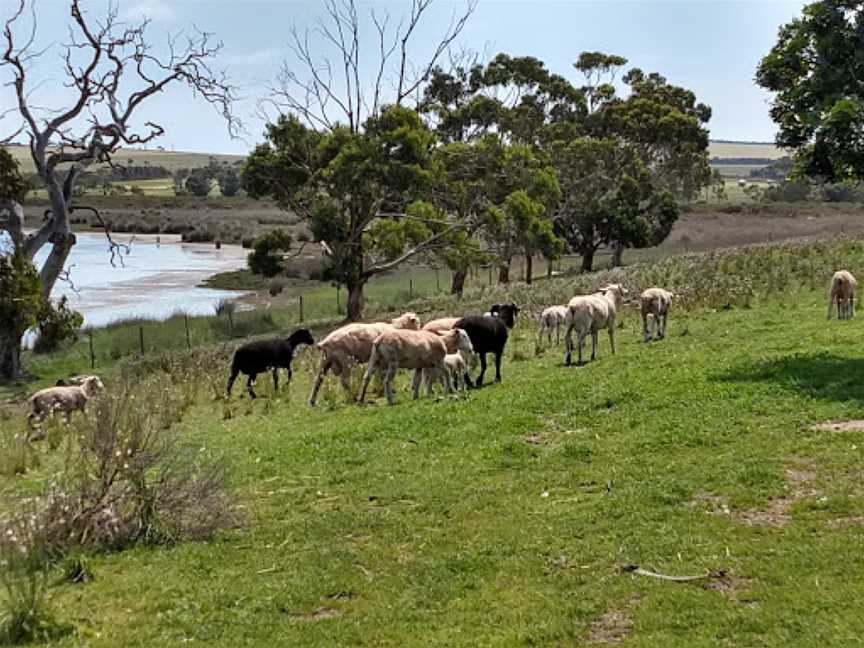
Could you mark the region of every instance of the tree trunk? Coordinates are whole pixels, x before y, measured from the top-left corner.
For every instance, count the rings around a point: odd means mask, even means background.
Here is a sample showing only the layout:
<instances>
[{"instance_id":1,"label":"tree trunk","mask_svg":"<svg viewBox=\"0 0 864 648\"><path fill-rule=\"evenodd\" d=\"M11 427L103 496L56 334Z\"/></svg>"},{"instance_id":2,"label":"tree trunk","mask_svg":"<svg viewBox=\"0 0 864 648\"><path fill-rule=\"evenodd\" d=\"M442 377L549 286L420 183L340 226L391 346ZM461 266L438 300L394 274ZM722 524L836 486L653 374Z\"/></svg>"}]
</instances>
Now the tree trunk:
<instances>
[{"instance_id":1,"label":"tree trunk","mask_svg":"<svg viewBox=\"0 0 864 648\"><path fill-rule=\"evenodd\" d=\"M533 275L533 256L530 254L526 254L525 259L525 279L526 283L530 285L532 283Z\"/></svg>"},{"instance_id":2,"label":"tree trunk","mask_svg":"<svg viewBox=\"0 0 864 648\"><path fill-rule=\"evenodd\" d=\"M551 279L553 275L553 265L554 261L551 258L546 261L548 261L547 266L547 279Z\"/></svg>"},{"instance_id":3,"label":"tree trunk","mask_svg":"<svg viewBox=\"0 0 864 648\"><path fill-rule=\"evenodd\" d=\"M509 259L506 263L502 262L499 267L499 272L498 283L504 285L508 285L510 280L509 279L510 264Z\"/></svg>"},{"instance_id":4,"label":"tree trunk","mask_svg":"<svg viewBox=\"0 0 864 648\"><path fill-rule=\"evenodd\" d=\"M612 267L616 268L622 266L622 259L625 248L624 244L617 241L613 243L612 250Z\"/></svg>"},{"instance_id":5,"label":"tree trunk","mask_svg":"<svg viewBox=\"0 0 864 648\"><path fill-rule=\"evenodd\" d=\"M581 272L591 272L593 269L593 263L595 251L594 249L586 250L588 249L582 251L582 259Z\"/></svg>"},{"instance_id":6,"label":"tree trunk","mask_svg":"<svg viewBox=\"0 0 864 648\"><path fill-rule=\"evenodd\" d=\"M362 319L363 303L363 295L364 281L351 282L347 285L348 293L346 312L347 319L353 322Z\"/></svg>"},{"instance_id":7,"label":"tree trunk","mask_svg":"<svg viewBox=\"0 0 864 648\"><path fill-rule=\"evenodd\" d=\"M453 272L450 293L452 295L462 296L467 273L465 270Z\"/></svg>"},{"instance_id":8,"label":"tree trunk","mask_svg":"<svg viewBox=\"0 0 864 648\"><path fill-rule=\"evenodd\" d=\"M21 351L22 337L11 334L0 336L0 379L13 380L20 378L21 374Z\"/></svg>"}]
</instances>

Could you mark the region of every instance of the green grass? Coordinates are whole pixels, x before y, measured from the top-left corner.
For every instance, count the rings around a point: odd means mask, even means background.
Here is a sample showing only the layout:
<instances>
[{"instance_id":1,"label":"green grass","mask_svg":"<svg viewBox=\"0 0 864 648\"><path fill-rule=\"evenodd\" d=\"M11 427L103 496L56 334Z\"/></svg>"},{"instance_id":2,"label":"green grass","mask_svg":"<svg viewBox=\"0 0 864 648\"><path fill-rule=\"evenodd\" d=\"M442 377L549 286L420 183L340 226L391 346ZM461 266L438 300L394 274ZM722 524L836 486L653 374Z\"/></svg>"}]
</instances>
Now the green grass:
<instances>
[{"instance_id":1,"label":"green grass","mask_svg":"<svg viewBox=\"0 0 864 648\"><path fill-rule=\"evenodd\" d=\"M442 645L453 646L584 645L591 624L607 611L632 606L629 646L770 646L855 645L864 629L857 602L864 593L860 552L852 550L861 530L832 528L830 520L864 515L861 435L810 431L812 422L861 416L864 380L863 321L824 323L822 291L798 293L747 309L672 315L666 342L640 344L635 316L626 317L614 358L602 336L598 362L581 368L562 368L560 348L518 363L513 356L533 356L533 327L523 320L508 351L503 382L457 399L410 402L403 387L396 407L345 405L336 385L330 384L321 409L305 407L313 357L304 353L293 386L274 398L262 377L264 399L198 403L181 425L194 442L231 459L232 482L247 523L215 541L93 557L94 582L54 590L57 613L76 624L78 635L56 645L152 646L191 640L213 646ZM732 515L710 515L699 495L721 496L731 510L764 509L785 493L784 468L805 464L814 472L813 492L791 506L789 523L779 528L752 528ZM633 563L680 575L721 568L743 582L733 596L691 584L673 584L622 574L619 567Z\"/></svg>"}]
</instances>

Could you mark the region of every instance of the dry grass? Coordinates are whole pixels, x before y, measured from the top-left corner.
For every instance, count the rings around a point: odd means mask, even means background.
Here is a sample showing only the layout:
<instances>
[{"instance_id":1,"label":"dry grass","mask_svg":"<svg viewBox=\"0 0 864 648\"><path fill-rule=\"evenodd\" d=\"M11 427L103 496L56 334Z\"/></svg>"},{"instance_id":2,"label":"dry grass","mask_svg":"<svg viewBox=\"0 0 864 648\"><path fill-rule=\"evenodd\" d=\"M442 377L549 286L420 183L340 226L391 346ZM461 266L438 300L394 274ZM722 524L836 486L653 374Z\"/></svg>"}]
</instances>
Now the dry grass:
<instances>
[{"instance_id":1,"label":"dry grass","mask_svg":"<svg viewBox=\"0 0 864 648\"><path fill-rule=\"evenodd\" d=\"M713 141L709 143L709 157L730 158L763 158L778 159L789 153L779 149L773 144L769 143L720 142Z\"/></svg>"}]
</instances>

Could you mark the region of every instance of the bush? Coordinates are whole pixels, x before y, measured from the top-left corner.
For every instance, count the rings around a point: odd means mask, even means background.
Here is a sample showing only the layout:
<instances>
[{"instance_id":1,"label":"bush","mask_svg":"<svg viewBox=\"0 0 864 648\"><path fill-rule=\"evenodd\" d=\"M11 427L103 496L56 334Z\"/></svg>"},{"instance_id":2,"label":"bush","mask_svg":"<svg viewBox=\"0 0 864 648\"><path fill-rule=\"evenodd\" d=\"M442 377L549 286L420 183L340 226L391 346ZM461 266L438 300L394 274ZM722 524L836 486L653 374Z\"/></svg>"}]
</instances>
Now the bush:
<instances>
[{"instance_id":1,"label":"bush","mask_svg":"<svg viewBox=\"0 0 864 648\"><path fill-rule=\"evenodd\" d=\"M283 253L290 250L293 240L291 235L287 231L277 229L266 233L256 239L251 253L247 256L247 263L249 268L253 273L262 275L266 277L274 277L283 270L282 263Z\"/></svg>"},{"instance_id":2,"label":"bush","mask_svg":"<svg viewBox=\"0 0 864 648\"><path fill-rule=\"evenodd\" d=\"M284 280L273 278L268 284L268 291L271 296L276 296L282 293L284 290L286 282Z\"/></svg>"},{"instance_id":3,"label":"bush","mask_svg":"<svg viewBox=\"0 0 864 648\"><path fill-rule=\"evenodd\" d=\"M209 172L205 169L194 169L185 180L184 187L188 192L197 197L206 197L210 193L212 186L212 180Z\"/></svg>"},{"instance_id":4,"label":"bush","mask_svg":"<svg viewBox=\"0 0 864 648\"><path fill-rule=\"evenodd\" d=\"M800 202L808 199L811 192L811 186L808 180L804 179L784 181L776 185L770 186L765 189L763 195L764 200L772 202Z\"/></svg>"},{"instance_id":5,"label":"bush","mask_svg":"<svg viewBox=\"0 0 864 648\"><path fill-rule=\"evenodd\" d=\"M49 303L40 318L38 325L39 333L34 345L34 353L49 353L58 350L66 341L77 341L79 330L83 323L83 316L78 312L69 308L67 298L64 294L59 300L56 307Z\"/></svg>"},{"instance_id":6,"label":"bush","mask_svg":"<svg viewBox=\"0 0 864 648\"><path fill-rule=\"evenodd\" d=\"M821 186L820 191L822 200L826 202L864 202L864 189L860 184L848 182L846 183L826 184Z\"/></svg>"}]
</instances>

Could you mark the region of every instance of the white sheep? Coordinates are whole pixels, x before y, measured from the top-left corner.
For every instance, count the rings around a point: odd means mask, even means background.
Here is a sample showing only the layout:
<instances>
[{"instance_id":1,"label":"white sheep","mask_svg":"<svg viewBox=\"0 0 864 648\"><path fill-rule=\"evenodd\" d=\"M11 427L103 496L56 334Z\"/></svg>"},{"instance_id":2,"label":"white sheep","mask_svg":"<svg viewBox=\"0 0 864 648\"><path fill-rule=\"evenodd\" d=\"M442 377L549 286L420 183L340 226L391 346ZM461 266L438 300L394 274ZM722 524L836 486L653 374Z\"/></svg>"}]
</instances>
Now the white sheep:
<instances>
[{"instance_id":1,"label":"white sheep","mask_svg":"<svg viewBox=\"0 0 864 648\"><path fill-rule=\"evenodd\" d=\"M453 353L448 353L444 358L444 371L449 373L453 389L459 389L460 380L475 364L475 353L466 351L460 349ZM440 382L444 386L444 376L435 369L423 369L423 381L425 382L427 395L431 392L431 387L433 383ZM463 378L461 381L461 387L463 391L467 389L467 383Z\"/></svg>"},{"instance_id":2,"label":"white sheep","mask_svg":"<svg viewBox=\"0 0 864 648\"><path fill-rule=\"evenodd\" d=\"M652 327L658 340L665 337L667 319L674 293L661 288L654 287L644 290L640 296L640 307L643 324L644 341L649 342L652 336L649 327L649 318L652 322Z\"/></svg>"},{"instance_id":3,"label":"white sheep","mask_svg":"<svg viewBox=\"0 0 864 648\"><path fill-rule=\"evenodd\" d=\"M565 364L569 366L571 362L572 346L572 332L576 331L578 339L578 364L582 365L582 353L584 338L590 333L592 337L592 346L591 361L595 360L597 343L598 331L604 328L608 330L612 354L615 354L614 332L617 310L621 305L627 292L621 284L610 284L599 289L597 293L590 295L573 297L568 304L567 327L565 338L566 348Z\"/></svg>"},{"instance_id":4,"label":"white sheep","mask_svg":"<svg viewBox=\"0 0 864 648\"><path fill-rule=\"evenodd\" d=\"M413 398L417 399L423 370L432 369L443 375L445 393L449 393L451 389L450 374L445 370L444 359L447 354L462 351L469 353L473 351L470 339L464 330L456 328L439 335L431 331L417 331L392 328L383 332L375 339L358 401L362 403L372 376L378 369L385 368L384 383L385 392L389 404L394 404L392 383L399 368L415 369L412 386Z\"/></svg>"},{"instance_id":5,"label":"white sheep","mask_svg":"<svg viewBox=\"0 0 864 648\"><path fill-rule=\"evenodd\" d=\"M438 333L445 332L451 330L459 318L457 317L448 317L431 320L422 326L422 330L426 330Z\"/></svg>"},{"instance_id":6,"label":"white sheep","mask_svg":"<svg viewBox=\"0 0 864 648\"><path fill-rule=\"evenodd\" d=\"M321 353L321 360L318 374L315 380L309 401L310 406L316 405L317 396L326 374L330 371L339 376L342 384L347 393L350 389L350 377L351 369L355 363L368 362L374 341L383 331L395 329L418 330L421 324L415 313L409 312L389 322L363 323L354 323L346 325L330 333L326 338L315 345Z\"/></svg>"},{"instance_id":7,"label":"white sheep","mask_svg":"<svg viewBox=\"0 0 864 648\"><path fill-rule=\"evenodd\" d=\"M28 424L32 430L34 421L40 423L55 411L63 411L67 424L73 411L84 411L87 401L92 398L105 387L98 376L86 376L80 385L56 386L43 389L32 395L27 402L31 411L27 418Z\"/></svg>"},{"instance_id":8,"label":"white sheep","mask_svg":"<svg viewBox=\"0 0 864 648\"><path fill-rule=\"evenodd\" d=\"M836 301L837 307L837 315L838 319L847 319L854 316L854 299L857 282L852 273L846 270L839 270L833 274L829 289L827 319L831 320L832 310L832 306Z\"/></svg>"},{"instance_id":9,"label":"white sheep","mask_svg":"<svg viewBox=\"0 0 864 648\"><path fill-rule=\"evenodd\" d=\"M560 343L560 327L566 323L566 318L568 310L567 306L563 305L554 305L543 310L540 316L540 325L539 336L542 341L543 334L548 332L548 340L550 345L552 341L552 331L555 330L556 338L556 345Z\"/></svg>"}]
</instances>

